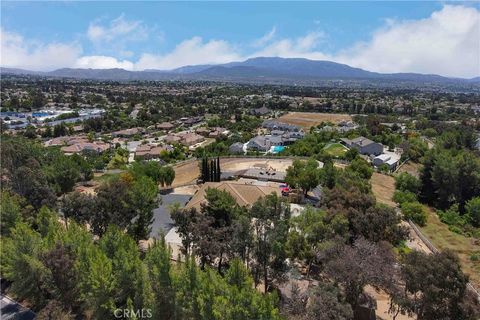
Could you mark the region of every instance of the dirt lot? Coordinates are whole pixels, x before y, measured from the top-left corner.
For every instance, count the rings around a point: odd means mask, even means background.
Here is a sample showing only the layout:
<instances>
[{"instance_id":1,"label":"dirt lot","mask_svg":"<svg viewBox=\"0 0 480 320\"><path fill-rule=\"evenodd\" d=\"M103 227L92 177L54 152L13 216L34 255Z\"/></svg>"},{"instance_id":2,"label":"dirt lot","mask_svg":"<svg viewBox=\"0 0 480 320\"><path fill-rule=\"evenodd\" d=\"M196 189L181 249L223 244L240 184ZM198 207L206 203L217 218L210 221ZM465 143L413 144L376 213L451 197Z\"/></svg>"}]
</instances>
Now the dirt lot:
<instances>
[{"instance_id":1,"label":"dirt lot","mask_svg":"<svg viewBox=\"0 0 480 320\"><path fill-rule=\"evenodd\" d=\"M244 170L253 167L257 167L259 166L272 168L278 171L285 171L292 164L292 160L286 159L266 159L244 158L222 158L220 162L222 172ZM174 166L176 176L173 183L173 187L195 182L200 175L198 161L190 161Z\"/></svg>"},{"instance_id":2,"label":"dirt lot","mask_svg":"<svg viewBox=\"0 0 480 320\"><path fill-rule=\"evenodd\" d=\"M374 172L371 179L372 189L373 192L376 197L378 202L394 207L396 204L392 201L393 194L395 190L395 181L393 177L375 172Z\"/></svg>"},{"instance_id":3,"label":"dirt lot","mask_svg":"<svg viewBox=\"0 0 480 320\"><path fill-rule=\"evenodd\" d=\"M318 113L296 112L291 112L282 116L278 120L282 122L295 125L299 125L305 129L309 129L310 127L319 125L323 122L331 122L335 124L345 120L350 122L353 118L347 114L340 114Z\"/></svg>"},{"instance_id":4,"label":"dirt lot","mask_svg":"<svg viewBox=\"0 0 480 320\"><path fill-rule=\"evenodd\" d=\"M175 187L195 182L198 177L199 177L200 173L198 163L198 161L188 161L174 166L175 174L175 178L172 187Z\"/></svg>"}]
</instances>

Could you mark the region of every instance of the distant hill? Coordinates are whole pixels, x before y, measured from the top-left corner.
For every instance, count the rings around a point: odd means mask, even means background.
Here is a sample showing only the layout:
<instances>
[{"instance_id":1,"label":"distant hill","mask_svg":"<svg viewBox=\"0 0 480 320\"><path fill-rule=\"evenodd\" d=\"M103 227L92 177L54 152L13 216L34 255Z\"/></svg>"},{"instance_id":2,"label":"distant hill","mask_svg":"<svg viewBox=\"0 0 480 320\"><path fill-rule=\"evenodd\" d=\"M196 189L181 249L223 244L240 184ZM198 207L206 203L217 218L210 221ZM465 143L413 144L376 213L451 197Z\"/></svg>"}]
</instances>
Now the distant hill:
<instances>
[{"instance_id":1,"label":"distant hill","mask_svg":"<svg viewBox=\"0 0 480 320\"><path fill-rule=\"evenodd\" d=\"M47 72L30 71L21 69L1 68L1 74L34 75L40 75L50 77L56 77L86 79L126 81L141 80L209 80L243 81L264 81L269 82L282 81L283 83L307 81L334 80L383 80L391 82L399 81L418 82L442 82L447 83L451 82L480 83L480 77L469 79L450 78L436 75L409 73L398 73L386 74L368 71L329 61L321 61L298 58L257 57L240 62L234 62L216 65L196 65L186 66L170 70L157 70L129 71L122 69L83 69L65 68Z\"/></svg>"}]
</instances>

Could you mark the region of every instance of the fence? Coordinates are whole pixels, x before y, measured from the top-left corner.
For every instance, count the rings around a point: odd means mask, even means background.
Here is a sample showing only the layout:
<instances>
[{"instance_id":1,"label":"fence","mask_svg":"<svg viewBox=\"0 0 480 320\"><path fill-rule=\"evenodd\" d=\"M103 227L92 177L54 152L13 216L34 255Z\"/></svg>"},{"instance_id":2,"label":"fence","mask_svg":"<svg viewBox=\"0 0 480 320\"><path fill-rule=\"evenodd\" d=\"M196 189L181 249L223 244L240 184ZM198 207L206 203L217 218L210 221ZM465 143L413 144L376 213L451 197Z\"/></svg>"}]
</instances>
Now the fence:
<instances>
[{"instance_id":1,"label":"fence","mask_svg":"<svg viewBox=\"0 0 480 320\"><path fill-rule=\"evenodd\" d=\"M417 235L432 252L436 253L440 252L426 236L425 236L414 222L410 220L407 221ZM476 288L470 283L467 283L467 288L472 292L477 295L477 298L480 302L480 294Z\"/></svg>"}]
</instances>

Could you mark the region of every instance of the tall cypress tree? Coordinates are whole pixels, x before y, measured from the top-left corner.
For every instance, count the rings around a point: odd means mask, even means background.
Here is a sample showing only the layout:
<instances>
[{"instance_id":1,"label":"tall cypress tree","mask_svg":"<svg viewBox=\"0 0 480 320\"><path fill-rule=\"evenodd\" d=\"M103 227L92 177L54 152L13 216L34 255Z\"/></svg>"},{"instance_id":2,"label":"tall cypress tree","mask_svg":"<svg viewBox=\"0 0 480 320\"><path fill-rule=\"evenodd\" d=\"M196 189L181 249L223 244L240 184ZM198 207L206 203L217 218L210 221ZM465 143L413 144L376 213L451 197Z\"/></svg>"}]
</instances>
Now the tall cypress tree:
<instances>
[{"instance_id":1,"label":"tall cypress tree","mask_svg":"<svg viewBox=\"0 0 480 320\"><path fill-rule=\"evenodd\" d=\"M221 178L220 160L218 156L217 158L216 165L217 181L218 182L220 182Z\"/></svg>"}]
</instances>

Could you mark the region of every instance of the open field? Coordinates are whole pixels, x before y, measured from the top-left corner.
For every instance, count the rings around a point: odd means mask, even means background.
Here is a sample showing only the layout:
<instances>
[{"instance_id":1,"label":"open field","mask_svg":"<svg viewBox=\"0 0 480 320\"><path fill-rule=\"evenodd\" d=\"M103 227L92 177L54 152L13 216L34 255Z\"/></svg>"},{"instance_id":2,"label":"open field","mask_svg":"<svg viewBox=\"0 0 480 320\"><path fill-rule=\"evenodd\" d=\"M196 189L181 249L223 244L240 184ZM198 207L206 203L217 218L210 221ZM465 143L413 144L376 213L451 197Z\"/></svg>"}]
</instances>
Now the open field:
<instances>
[{"instance_id":1,"label":"open field","mask_svg":"<svg viewBox=\"0 0 480 320\"><path fill-rule=\"evenodd\" d=\"M254 167L272 168L278 171L285 171L291 165L293 161L288 159L267 159L245 158L240 157L238 158L221 158L220 163L222 172L245 170ZM198 161L188 161L175 166L174 167L176 175L175 179L173 183L173 187L195 182L200 175Z\"/></svg>"},{"instance_id":2,"label":"open field","mask_svg":"<svg viewBox=\"0 0 480 320\"><path fill-rule=\"evenodd\" d=\"M372 190L378 202L394 207L396 204L392 199L395 189L395 181L393 177L375 172L374 172L371 179Z\"/></svg>"},{"instance_id":3,"label":"open field","mask_svg":"<svg viewBox=\"0 0 480 320\"><path fill-rule=\"evenodd\" d=\"M420 228L424 235L440 250L450 249L458 255L464 272L470 276L470 280L478 290L480 287L480 261L471 261L470 256L472 253L480 251L480 244L476 244L475 239L466 237L455 233L449 230L447 225L441 222L437 215L431 208L427 208L428 217L426 226Z\"/></svg>"},{"instance_id":4,"label":"open field","mask_svg":"<svg viewBox=\"0 0 480 320\"><path fill-rule=\"evenodd\" d=\"M282 116L278 120L285 123L296 125L303 127L304 129L308 129L313 126L317 126L323 122L331 122L336 124L342 121L351 121L352 117L347 114L341 114L319 113L297 112L291 112Z\"/></svg>"},{"instance_id":5,"label":"open field","mask_svg":"<svg viewBox=\"0 0 480 320\"><path fill-rule=\"evenodd\" d=\"M339 143L332 143L326 146L325 146L324 150L330 155L334 157L340 157L344 155L347 151L348 150L346 147Z\"/></svg>"}]
</instances>

